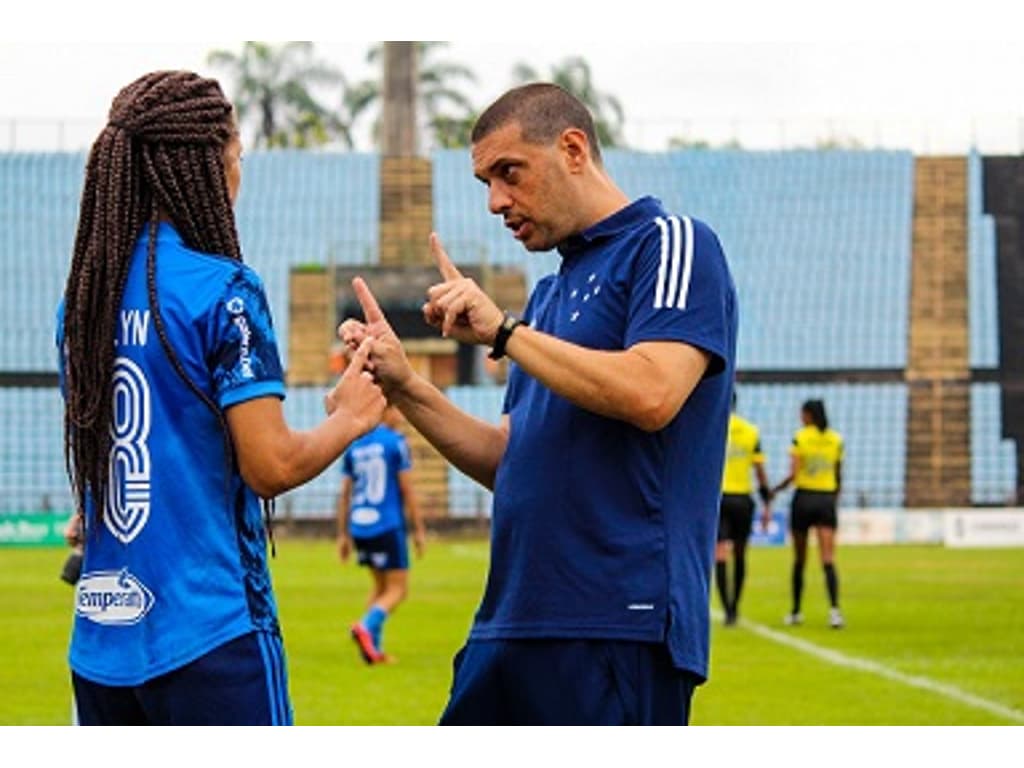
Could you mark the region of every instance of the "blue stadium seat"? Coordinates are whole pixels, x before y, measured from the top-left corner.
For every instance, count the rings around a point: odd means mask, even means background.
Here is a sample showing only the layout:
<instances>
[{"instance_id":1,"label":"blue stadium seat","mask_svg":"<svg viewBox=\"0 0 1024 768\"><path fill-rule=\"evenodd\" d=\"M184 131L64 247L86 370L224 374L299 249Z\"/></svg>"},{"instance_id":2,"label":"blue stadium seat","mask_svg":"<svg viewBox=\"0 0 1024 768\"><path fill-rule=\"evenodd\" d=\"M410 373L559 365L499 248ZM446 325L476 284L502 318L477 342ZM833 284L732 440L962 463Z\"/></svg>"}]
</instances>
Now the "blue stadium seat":
<instances>
[{"instance_id":1,"label":"blue stadium seat","mask_svg":"<svg viewBox=\"0 0 1024 768\"><path fill-rule=\"evenodd\" d=\"M742 384L737 387L738 412L759 426L768 474L772 484L777 482L789 472L789 448L794 434L800 426L800 407L807 399L824 399L830 426L843 434L846 456L843 467L843 488L840 500L840 507L897 507L903 504L905 480L906 452L905 436L908 393L906 384ZM787 508L792 492L787 492L776 502Z\"/></svg>"},{"instance_id":2,"label":"blue stadium seat","mask_svg":"<svg viewBox=\"0 0 1024 768\"><path fill-rule=\"evenodd\" d=\"M913 192L913 158L909 152L805 152L681 151L667 154L608 150L605 159L609 171L628 195L654 194L671 210L702 218L718 232L731 265L741 302L738 362L741 368L800 370L828 368L898 368L906 365ZM434 153L435 223L456 262L473 263L482 250L493 264L520 265L531 288L540 275L557 269L557 258L525 252L486 208L486 190L472 176L470 159L465 151L447 150Z\"/></svg>"},{"instance_id":3,"label":"blue stadium seat","mask_svg":"<svg viewBox=\"0 0 1024 768\"><path fill-rule=\"evenodd\" d=\"M738 368L780 370L901 368L906 366L914 171L911 153L883 151L679 151L653 154L609 149L604 160L627 195L655 194L670 210L704 219L719 233L741 297ZM288 270L298 264L355 265L377 263L379 194L377 154L283 151L247 153L237 215L244 256L266 281L283 359L287 366ZM63 291L76 224L85 159L84 153L0 153L0 318L5 332L0 347L0 371L54 371L53 312ZM849 455L844 503L897 504L902 503L907 392L903 385L764 385L741 387L741 410L762 424L772 478L782 475L800 401L811 396L823 396L837 427L847 436ZM468 152L442 149L432 154L435 227L457 263L504 265L521 268L529 288L559 266L557 253L526 253L486 208L486 189L473 178ZM0 484L0 510L46 502L60 508L71 503L63 470L59 396L50 390L0 389L0 412L15 428L6 430ZM982 212L981 159L974 152L968 157L970 362L976 368L999 366L994 221ZM997 385L977 385L972 391L972 494L978 504L1007 500L1016 484L1015 447L1001 438ZM281 514L318 515L333 509L338 477L334 470L281 499ZM320 390L291 388L284 408L297 429L317 424L322 413ZM490 507L490 496L452 469L452 514L473 516ZM501 402L500 388L452 389L457 404L496 422Z\"/></svg>"},{"instance_id":4,"label":"blue stadium seat","mask_svg":"<svg viewBox=\"0 0 1024 768\"><path fill-rule=\"evenodd\" d=\"M63 459L63 401L57 389L0 388L0 422L5 426L0 432L0 512L26 512L46 510L70 512L74 507Z\"/></svg>"},{"instance_id":5,"label":"blue stadium seat","mask_svg":"<svg viewBox=\"0 0 1024 768\"><path fill-rule=\"evenodd\" d=\"M1015 441L1002 438L1001 394L998 384L974 384L971 388L971 471L972 503L981 504L1014 505L1018 480Z\"/></svg>"},{"instance_id":6,"label":"blue stadium seat","mask_svg":"<svg viewBox=\"0 0 1024 768\"><path fill-rule=\"evenodd\" d=\"M970 366L974 368L998 368L999 362L996 237L994 218L983 213L983 171L981 158L975 150L968 157L968 277Z\"/></svg>"}]
</instances>

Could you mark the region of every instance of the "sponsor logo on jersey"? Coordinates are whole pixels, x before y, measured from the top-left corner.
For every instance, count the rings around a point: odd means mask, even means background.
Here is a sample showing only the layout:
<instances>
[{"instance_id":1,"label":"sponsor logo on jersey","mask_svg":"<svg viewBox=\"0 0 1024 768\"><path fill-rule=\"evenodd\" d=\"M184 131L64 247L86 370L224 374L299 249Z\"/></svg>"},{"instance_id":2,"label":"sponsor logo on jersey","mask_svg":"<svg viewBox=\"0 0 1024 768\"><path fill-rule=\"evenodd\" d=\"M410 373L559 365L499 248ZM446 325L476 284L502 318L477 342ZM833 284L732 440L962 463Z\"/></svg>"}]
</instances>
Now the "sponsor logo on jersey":
<instances>
[{"instance_id":1,"label":"sponsor logo on jersey","mask_svg":"<svg viewBox=\"0 0 1024 768\"><path fill-rule=\"evenodd\" d=\"M234 296L226 302L226 310L233 316L232 322L238 330L240 338L239 353L239 364L242 377L248 379L254 378L255 374L252 366L251 343L252 332L245 315L245 302L240 296Z\"/></svg>"},{"instance_id":2,"label":"sponsor logo on jersey","mask_svg":"<svg viewBox=\"0 0 1024 768\"><path fill-rule=\"evenodd\" d=\"M353 509L351 515L351 519L354 524L367 526L375 524L380 520L381 516L377 509L369 507L360 507Z\"/></svg>"},{"instance_id":3,"label":"sponsor logo on jersey","mask_svg":"<svg viewBox=\"0 0 1024 768\"><path fill-rule=\"evenodd\" d=\"M136 577L124 569L118 571L99 571L82 575L76 587L75 608L77 615L98 624L110 626L129 626L138 623L149 611L155 602L154 594Z\"/></svg>"}]
</instances>

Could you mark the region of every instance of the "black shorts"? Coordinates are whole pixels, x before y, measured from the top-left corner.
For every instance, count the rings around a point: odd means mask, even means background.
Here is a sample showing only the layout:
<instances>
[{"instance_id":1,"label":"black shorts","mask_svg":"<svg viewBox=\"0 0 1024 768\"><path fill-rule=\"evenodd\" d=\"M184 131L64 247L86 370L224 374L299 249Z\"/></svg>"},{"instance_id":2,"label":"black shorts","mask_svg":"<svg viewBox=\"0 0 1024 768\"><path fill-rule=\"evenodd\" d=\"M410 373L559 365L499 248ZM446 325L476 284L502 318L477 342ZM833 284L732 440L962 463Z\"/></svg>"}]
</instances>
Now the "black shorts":
<instances>
[{"instance_id":1,"label":"black shorts","mask_svg":"<svg viewBox=\"0 0 1024 768\"><path fill-rule=\"evenodd\" d=\"M790 530L795 533L806 533L810 527L818 526L833 529L837 527L836 492L802 490L798 489L793 496L790 519Z\"/></svg>"},{"instance_id":2,"label":"black shorts","mask_svg":"<svg viewBox=\"0 0 1024 768\"><path fill-rule=\"evenodd\" d=\"M408 548L405 530L401 528L397 528L372 537L362 538L353 536L353 540L357 553L357 561L359 565L370 567L377 571L406 570L409 566Z\"/></svg>"},{"instance_id":3,"label":"black shorts","mask_svg":"<svg viewBox=\"0 0 1024 768\"><path fill-rule=\"evenodd\" d=\"M721 498L719 522L717 540L721 542L727 540L745 543L750 537L755 506L753 499L749 495L741 494L723 494Z\"/></svg>"}]
</instances>

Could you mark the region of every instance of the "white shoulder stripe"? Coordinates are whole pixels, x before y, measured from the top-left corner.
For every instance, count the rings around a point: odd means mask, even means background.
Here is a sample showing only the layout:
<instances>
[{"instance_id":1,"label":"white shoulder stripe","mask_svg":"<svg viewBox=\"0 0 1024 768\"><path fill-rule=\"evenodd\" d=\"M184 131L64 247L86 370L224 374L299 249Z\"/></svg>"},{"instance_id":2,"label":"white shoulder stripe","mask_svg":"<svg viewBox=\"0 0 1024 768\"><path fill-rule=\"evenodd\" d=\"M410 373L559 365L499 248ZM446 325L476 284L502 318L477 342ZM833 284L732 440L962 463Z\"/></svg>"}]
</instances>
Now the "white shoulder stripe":
<instances>
[{"instance_id":1,"label":"white shoulder stripe","mask_svg":"<svg viewBox=\"0 0 1024 768\"><path fill-rule=\"evenodd\" d=\"M660 264L655 287L654 308L672 308L685 309L691 278L693 254L693 225L689 217L680 218L673 216L667 220L659 216L655 220L661 232L661 243Z\"/></svg>"},{"instance_id":2,"label":"white shoulder stripe","mask_svg":"<svg viewBox=\"0 0 1024 768\"><path fill-rule=\"evenodd\" d=\"M665 302L665 307L673 307L675 303L676 291L679 277L681 242L680 225L678 217L673 216L668 218L671 226L671 239L672 249L670 267L669 280Z\"/></svg>"},{"instance_id":3,"label":"white shoulder stripe","mask_svg":"<svg viewBox=\"0 0 1024 768\"><path fill-rule=\"evenodd\" d=\"M669 247L668 240L668 229L665 220L658 216L655 221L661 231L661 240L660 263L657 280L655 285L654 308L662 308L663 304L664 286L665 277L667 272Z\"/></svg>"},{"instance_id":4,"label":"white shoulder stripe","mask_svg":"<svg viewBox=\"0 0 1024 768\"><path fill-rule=\"evenodd\" d=\"M685 250L682 282L680 286L677 305L677 309L685 309L691 279L694 245L694 237L692 220L688 217L682 219L685 229Z\"/></svg>"}]
</instances>

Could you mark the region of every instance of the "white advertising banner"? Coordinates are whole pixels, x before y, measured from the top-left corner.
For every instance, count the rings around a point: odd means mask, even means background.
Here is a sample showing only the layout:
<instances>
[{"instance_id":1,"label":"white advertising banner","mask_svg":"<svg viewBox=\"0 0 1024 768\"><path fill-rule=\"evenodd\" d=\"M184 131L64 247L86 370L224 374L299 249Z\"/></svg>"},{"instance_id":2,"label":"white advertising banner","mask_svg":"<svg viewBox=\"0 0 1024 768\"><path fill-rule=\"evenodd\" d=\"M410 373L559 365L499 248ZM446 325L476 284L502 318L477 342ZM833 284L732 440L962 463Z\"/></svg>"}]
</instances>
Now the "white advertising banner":
<instances>
[{"instance_id":1,"label":"white advertising banner","mask_svg":"<svg viewBox=\"0 0 1024 768\"><path fill-rule=\"evenodd\" d=\"M940 544L944 539L943 514L935 510L909 510L902 508L872 508L854 509L840 508L838 517L839 523L838 537L841 544Z\"/></svg>"},{"instance_id":2,"label":"white advertising banner","mask_svg":"<svg viewBox=\"0 0 1024 768\"><path fill-rule=\"evenodd\" d=\"M944 542L947 547L1024 547L1024 509L1001 509L997 510L979 509L963 509L961 510L946 510L944 515L945 531Z\"/></svg>"}]
</instances>

